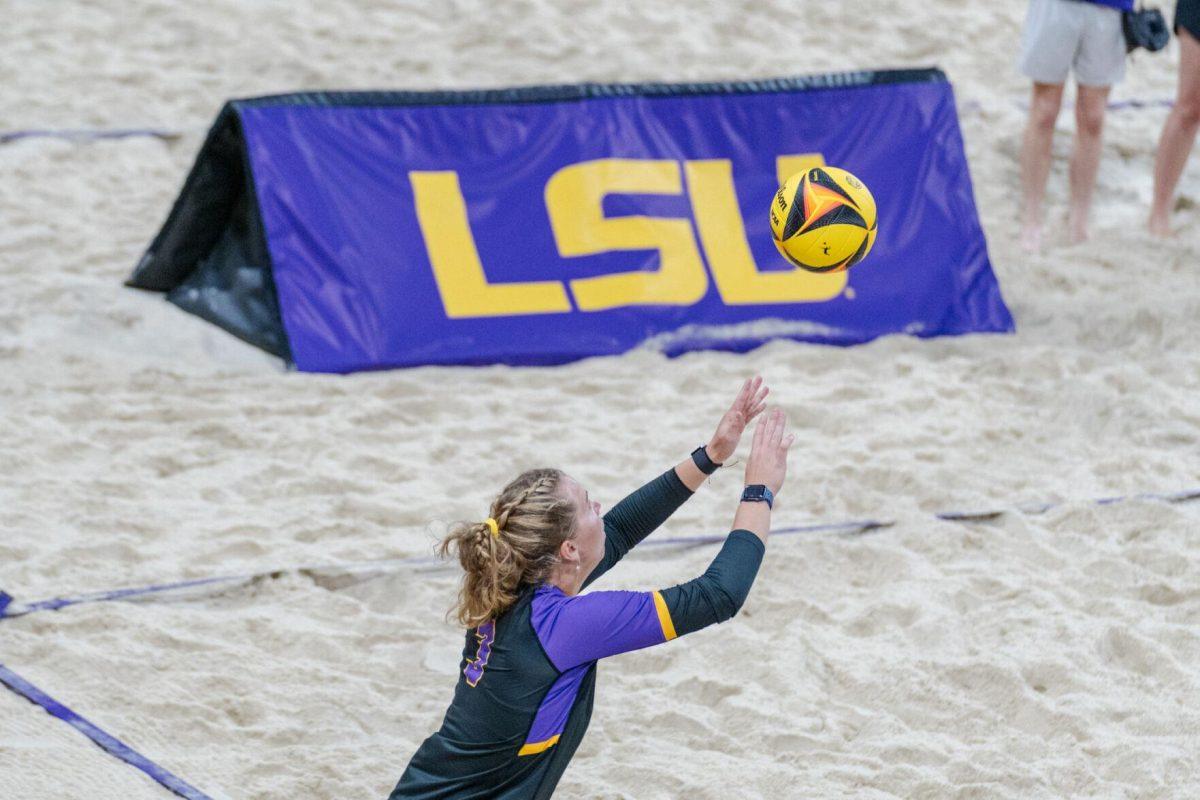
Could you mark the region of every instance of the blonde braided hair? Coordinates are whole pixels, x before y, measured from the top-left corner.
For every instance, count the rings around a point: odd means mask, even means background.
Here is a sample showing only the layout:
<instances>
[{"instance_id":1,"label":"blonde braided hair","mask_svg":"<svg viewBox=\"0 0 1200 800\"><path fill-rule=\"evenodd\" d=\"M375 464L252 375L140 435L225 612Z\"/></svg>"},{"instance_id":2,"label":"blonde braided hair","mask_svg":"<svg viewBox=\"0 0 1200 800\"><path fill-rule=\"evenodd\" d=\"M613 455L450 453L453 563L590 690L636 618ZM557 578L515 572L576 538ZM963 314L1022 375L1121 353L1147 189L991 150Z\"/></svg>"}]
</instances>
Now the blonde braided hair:
<instances>
[{"instance_id":1,"label":"blonde braided hair","mask_svg":"<svg viewBox=\"0 0 1200 800\"><path fill-rule=\"evenodd\" d=\"M457 524L442 542L438 551L443 555L456 554L464 572L457 603L450 613L465 627L473 628L504 613L515 601L523 588L543 582L557 563L561 543L573 536L576 510L573 501L559 495L557 490L564 474L558 469L543 468L526 471L507 485L492 503L490 515L499 531L495 536L485 522Z\"/></svg>"}]
</instances>

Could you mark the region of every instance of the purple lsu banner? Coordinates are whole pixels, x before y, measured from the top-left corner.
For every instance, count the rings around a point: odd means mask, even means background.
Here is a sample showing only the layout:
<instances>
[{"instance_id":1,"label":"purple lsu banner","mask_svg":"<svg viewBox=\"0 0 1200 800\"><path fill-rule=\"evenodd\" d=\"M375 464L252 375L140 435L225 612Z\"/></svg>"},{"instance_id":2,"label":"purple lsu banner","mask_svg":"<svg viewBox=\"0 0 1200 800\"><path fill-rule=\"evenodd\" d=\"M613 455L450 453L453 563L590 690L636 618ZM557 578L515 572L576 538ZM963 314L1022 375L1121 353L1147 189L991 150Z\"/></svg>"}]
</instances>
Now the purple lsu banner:
<instances>
[{"instance_id":1,"label":"purple lsu banner","mask_svg":"<svg viewBox=\"0 0 1200 800\"><path fill-rule=\"evenodd\" d=\"M301 370L331 372L432 364L551 364L649 346L671 355L698 349L747 350L777 336L844 346L899 332L924 336L1014 330L994 276L974 202L951 86L939 70L852 73L740 84L584 86L471 93L313 95L240 102L238 112L291 358ZM847 273L815 274L789 266L773 246L767 210L778 185L790 174L821 163L849 169L871 189L879 208L878 237L871 255Z\"/></svg>"}]
</instances>

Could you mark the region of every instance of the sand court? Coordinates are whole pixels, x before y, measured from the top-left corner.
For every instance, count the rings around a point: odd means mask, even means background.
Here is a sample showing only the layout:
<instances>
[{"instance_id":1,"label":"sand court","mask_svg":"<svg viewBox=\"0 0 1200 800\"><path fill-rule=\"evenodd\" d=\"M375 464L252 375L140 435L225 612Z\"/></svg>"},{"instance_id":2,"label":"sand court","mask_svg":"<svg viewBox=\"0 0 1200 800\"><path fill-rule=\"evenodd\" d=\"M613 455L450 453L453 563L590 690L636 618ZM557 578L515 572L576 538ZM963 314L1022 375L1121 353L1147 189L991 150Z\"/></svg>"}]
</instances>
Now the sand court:
<instances>
[{"instance_id":1,"label":"sand court","mask_svg":"<svg viewBox=\"0 0 1200 800\"><path fill-rule=\"evenodd\" d=\"M696 634L691 652L676 646L627 655L602 674L604 690L627 701L598 709L596 725L559 790L569 796L593 796L590 786L605 785L612 796L766 796L788 784L822 795L852 784L869 796L953 794L967 786L996 797L1040 792L1070 797L1111 790L1173 796L1198 768L1187 731L1195 729L1196 588L1184 588L1198 556L1194 545L1181 555L1177 542L1197 529L1197 508L1134 501L1101 509L1077 506L980 525L907 519L893 529L858 536L816 535L777 538L757 600L738 617L745 624ZM451 569L423 567L359 581L322 581L293 576L189 602L96 604L9 621L8 660L77 708L93 709L90 719L214 796L371 795L390 788L375 769L415 747L441 713L459 660L459 636L435 614L456 584ZM95 770L119 789L128 770L79 739L50 735L26 709L15 708L16 736L36 730L38 748L16 748L22 782L60 787L46 773L63 769L34 757L50 749L74 768ZM656 579L670 584L704 568L712 550L663 548L632 557L604 588L634 588ZM672 767L697 754L715 768L702 784ZM396 622L403 617L427 618L420 631ZM138 797L163 791L147 781Z\"/></svg>"},{"instance_id":2,"label":"sand court","mask_svg":"<svg viewBox=\"0 0 1200 800\"><path fill-rule=\"evenodd\" d=\"M1089 241L1027 257L1017 246L1018 153L1028 88L1015 67L1024 4L901 3L885 15L876 4L687 3L642 8L620 3L463 3L452 16L418 4L35 4L0 0L0 129L164 127L181 135L86 142L33 136L0 145L0 585L21 602L99 590L297 566L425 557L452 520L479 518L496 491L523 467L561 465L607 507L697 446L745 376L762 373L797 434L778 526L885 517L896 525L864 535L813 534L774 538L743 613L717 628L603 664L592 725L556 797L1185 798L1200 793L1200 501L1091 504L1093 498L1195 489L1200 482L1200 174L1194 160L1181 182L1176 237L1162 242L1144 233L1157 137L1173 92L1176 51L1136 57L1112 99L1148 101L1109 113ZM226 98L307 88L459 88L585 81L725 80L829 70L940 65L954 84L975 192L995 271L1018 326L1015 335L929 339L889 337L849 350L777 341L743 356L703 352L670 360L648 350L550 368L426 368L338 377L298 373L154 296L121 285L167 213L215 111ZM452 692L463 634L443 618L457 586L453 569L424 567L340 578L291 574L172 602L98 603L0 621L0 663L214 798L385 797L420 741L437 727ZM164 798L170 793L31 704L0 692L0 795L24 798ZM700 574L714 549L665 547L636 551L595 588L663 588ZM652 539L727 532L741 471L721 470ZM1065 212L1070 114L1061 116L1047 203L1051 223ZM935 511L1015 508L1044 502L1056 508L966 524L935 519Z\"/></svg>"}]
</instances>

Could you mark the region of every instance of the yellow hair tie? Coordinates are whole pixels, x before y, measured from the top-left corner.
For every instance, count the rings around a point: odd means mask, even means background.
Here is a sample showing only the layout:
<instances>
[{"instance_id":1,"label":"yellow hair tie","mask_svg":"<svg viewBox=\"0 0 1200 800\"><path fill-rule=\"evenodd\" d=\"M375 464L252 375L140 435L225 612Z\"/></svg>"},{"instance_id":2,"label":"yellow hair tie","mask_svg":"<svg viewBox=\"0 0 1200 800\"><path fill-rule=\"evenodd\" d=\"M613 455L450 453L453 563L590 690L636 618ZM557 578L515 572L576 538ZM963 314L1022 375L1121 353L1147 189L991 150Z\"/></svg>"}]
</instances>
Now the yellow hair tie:
<instances>
[{"instance_id":1,"label":"yellow hair tie","mask_svg":"<svg viewBox=\"0 0 1200 800\"><path fill-rule=\"evenodd\" d=\"M490 530L492 536L498 538L499 536L499 529L498 524L495 519L489 517L484 523Z\"/></svg>"}]
</instances>

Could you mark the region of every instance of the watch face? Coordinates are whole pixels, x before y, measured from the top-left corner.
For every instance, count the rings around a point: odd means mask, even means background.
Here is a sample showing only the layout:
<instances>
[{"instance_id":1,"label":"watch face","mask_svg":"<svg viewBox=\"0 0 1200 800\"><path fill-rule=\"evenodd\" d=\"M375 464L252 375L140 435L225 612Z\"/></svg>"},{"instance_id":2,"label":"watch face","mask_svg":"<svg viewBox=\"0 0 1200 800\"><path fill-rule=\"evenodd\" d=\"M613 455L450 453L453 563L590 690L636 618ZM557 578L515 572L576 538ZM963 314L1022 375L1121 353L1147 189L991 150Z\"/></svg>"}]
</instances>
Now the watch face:
<instances>
[{"instance_id":1,"label":"watch face","mask_svg":"<svg viewBox=\"0 0 1200 800\"><path fill-rule=\"evenodd\" d=\"M742 500L755 501L761 501L766 502L769 507L773 507L773 495L765 485L753 485L744 488L742 495Z\"/></svg>"}]
</instances>

